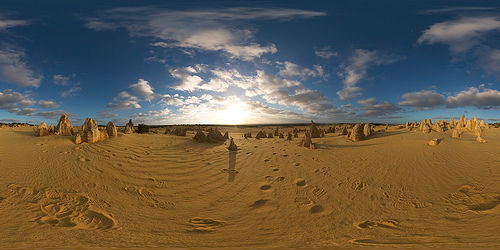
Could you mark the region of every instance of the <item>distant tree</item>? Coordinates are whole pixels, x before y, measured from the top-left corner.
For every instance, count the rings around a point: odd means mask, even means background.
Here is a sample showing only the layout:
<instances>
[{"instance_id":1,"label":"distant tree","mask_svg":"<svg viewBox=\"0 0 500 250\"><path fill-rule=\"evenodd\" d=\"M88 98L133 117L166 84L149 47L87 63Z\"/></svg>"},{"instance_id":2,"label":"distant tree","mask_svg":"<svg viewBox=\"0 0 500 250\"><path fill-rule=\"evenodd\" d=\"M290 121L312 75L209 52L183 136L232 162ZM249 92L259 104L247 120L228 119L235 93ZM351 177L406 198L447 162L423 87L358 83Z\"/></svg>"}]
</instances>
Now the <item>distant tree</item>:
<instances>
[{"instance_id":1,"label":"distant tree","mask_svg":"<svg viewBox=\"0 0 500 250\"><path fill-rule=\"evenodd\" d=\"M150 129L148 125L142 124L138 124L137 129L137 133L149 133L149 129Z\"/></svg>"}]
</instances>

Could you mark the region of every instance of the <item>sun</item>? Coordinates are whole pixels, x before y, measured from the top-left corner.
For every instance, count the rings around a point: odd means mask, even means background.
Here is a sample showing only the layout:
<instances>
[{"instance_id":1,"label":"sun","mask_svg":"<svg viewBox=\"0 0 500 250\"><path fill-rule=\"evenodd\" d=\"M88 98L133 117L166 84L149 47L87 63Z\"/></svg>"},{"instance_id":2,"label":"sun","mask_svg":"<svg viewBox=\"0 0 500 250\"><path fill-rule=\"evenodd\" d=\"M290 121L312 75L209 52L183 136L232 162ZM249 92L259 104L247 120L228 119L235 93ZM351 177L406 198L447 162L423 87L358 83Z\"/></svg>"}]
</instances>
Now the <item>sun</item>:
<instances>
[{"instance_id":1,"label":"sun","mask_svg":"<svg viewBox=\"0 0 500 250\"><path fill-rule=\"evenodd\" d=\"M246 111L242 108L241 104L234 104L230 107L227 107L227 108L219 112L220 119L219 119L221 124L232 125L240 124L244 123L245 120L247 115L248 115L248 111Z\"/></svg>"}]
</instances>

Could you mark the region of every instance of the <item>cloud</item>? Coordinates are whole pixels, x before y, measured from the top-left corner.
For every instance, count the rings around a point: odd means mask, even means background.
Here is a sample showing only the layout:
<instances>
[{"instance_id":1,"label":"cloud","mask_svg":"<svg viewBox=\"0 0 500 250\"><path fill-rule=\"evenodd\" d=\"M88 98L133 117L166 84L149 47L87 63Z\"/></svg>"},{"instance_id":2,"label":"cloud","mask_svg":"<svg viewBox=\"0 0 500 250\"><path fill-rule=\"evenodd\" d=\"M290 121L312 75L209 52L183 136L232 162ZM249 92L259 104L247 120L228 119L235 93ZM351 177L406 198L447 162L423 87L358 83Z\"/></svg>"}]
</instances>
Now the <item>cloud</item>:
<instances>
[{"instance_id":1,"label":"cloud","mask_svg":"<svg viewBox=\"0 0 500 250\"><path fill-rule=\"evenodd\" d=\"M160 96L156 94L152 91L155 90L150 86L149 82L143 79L139 79L137 83L136 84L132 84L129 86L133 91L136 96L140 96L144 97L146 101L151 101L159 97Z\"/></svg>"},{"instance_id":2,"label":"cloud","mask_svg":"<svg viewBox=\"0 0 500 250\"><path fill-rule=\"evenodd\" d=\"M177 82L175 86L173 88L176 90L192 92L200 88L200 84L204 81L203 80L202 78L196 75L192 75L198 72L194 67L188 66L189 67L179 68L169 70L171 76L180 80L180 82Z\"/></svg>"},{"instance_id":3,"label":"cloud","mask_svg":"<svg viewBox=\"0 0 500 250\"><path fill-rule=\"evenodd\" d=\"M107 111L100 111L99 113L98 111L98 116L105 118L113 118L118 117L118 114L114 114Z\"/></svg>"},{"instance_id":4,"label":"cloud","mask_svg":"<svg viewBox=\"0 0 500 250\"><path fill-rule=\"evenodd\" d=\"M22 60L25 56L24 50L9 48L4 48L0 50L0 81L12 84L15 84L20 87L39 87L41 81L44 76L35 76L35 74L28 66L26 62Z\"/></svg>"},{"instance_id":5,"label":"cloud","mask_svg":"<svg viewBox=\"0 0 500 250\"><path fill-rule=\"evenodd\" d=\"M38 105L42 108L44 109L49 108L55 108L60 106L59 104L55 103L56 102L50 100L46 101L44 100L40 100L39 102L38 100Z\"/></svg>"},{"instance_id":6,"label":"cloud","mask_svg":"<svg viewBox=\"0 0 500 250\"><path fill-rule=\"evenodd\" d=\"M446 107L450 108L463 107L474 107L482 109L489 109L496 108L496 109L500 108L500 91L484 88L484 84L478 87L480 88L471 87L458 93L454 96L449 96L447 99Z\"/></svg>"},{"instance_id":7,"label":"cloud","mask_svg":"<svg viewBox=\"0 0 500 250\"><path fill-rule=\"evenodd\" d=\"M493 10L493 8L481 7L451 7L453 8L448 8L434 9L423 11L422 14L439 14L453 12L465 12L476 11Z\"/></svg>"},{"instance_id":8,"label":"cloud","mask_svg":"<svg viewBox=\"0 0 500 250\"><path fill-rule=\"evenodd\" d=\"M423 91L412 92L406 93L401 96L402 99L405 99L405 101L399 102L398 105L414 107L415 108L434 108L442 106L446 103L446 98L442 95L438 93L434 90L421 90Z\"/></svg>"},{"instance_id":9,"label":"cloud","mask_svg":"<svg viewBox=\"0 0 500 250\"><path fill-rule=\"evenodd\" d=\"M362 111L364 111L357 115L360 117L387 117L396 118L392 116L401 110L401 108L389 102L386 101L379 103L374 97L363 100L359 100L358 103L361 104L357 109L357 110Z\"/></svg>"},{"instance_id":10,"label":"cloud","mask_svg":"<svg viewBox=\"0 0 500 250\"><path fill-rule=\"evenodd\" d=\"M62 113L64 113L69 117L77 117L77 116L71 113L60 110L56 111L43 111L36 113L36 116L43 117L47 119L58 119L60 118Z\"/></svg>"},{"instance_id":11,"label":"cloud","mask_svg":"<svg viewBox=\"0 0 500 250\"><path fill-rule=\"evenodd\" d=\"M338 52L334 52L330 51L330 46L328 46L316 51L315 50L315 54L319 57L326 59L329 59L333 57L337 57L339 56Z\"/></svg>"},{"instance_id":12,"label":"cloud","mask_svg":"<svg viewBox=\"0 0 500 250\"><path fill-rule=\"evenodd\" d=\"M66 97L70 97L75 96L77 92L78 92L83 89L79 86L81 82L75 82L73 79L78 75L74 74L67 76L66 76L58 74L57 75L53 75L53 83L57 85L70 88L65 91L60 92L60 96L64 98Z\"/></svg>"},{"instance_id":13,"label":"cloud","mask_svg":"<svg viewBox=\"0 0 500 250\"><path fill-rule=\"evenodd\" d=\"M353 53L348 62L347 65L342 66L343 70L339 75L343 80L343 88L337 92L339 99L343 101L352 99L360 95L363 89L355 85L362 80L367 77L367 69L374 66L385 65L394 63L402 59L401 57L392 55L388 55L380 54L377 50L369 51L370 50L357 49Z\"/></svg>"},{"instance_id":14,"label":"cloud","mask_svg":"<svg viewBox=\"0 0 500 250\"><path fill-rule=\"evenodd\" d=\"M454 53L463 53L482 43L483 38L486 33L500 30L500 22L497 17L462 17L460 19L433 24L427 30L423 31L423 34L418 38L417 42L421 44L425 43L429 44L442 43L448 45L451 52Z\"/></svg>"},{"instance_id":15,"label":"cloud","mask_svg":"<svg viewBox=\"0 0 500 250\"><path fill-rule=\"evenodd\" d=\"M277 53L275 44L262 45L255 42L255 36L256 30L239 27L244 22L250 20L264 20L262 19L285 21L298 18L309 18L326 15L327 13L294 9L276 8L238 8L204 9L186 11L168 10L155 8L142 7L138 8L118 8L100 12L98 17L88 18L85 27L99 31L123 27L127 29L131 36L150 36L160 40L152 45L168 48L193 49L201 51L221 51L229 57L250 61L266 53Z\"/></svg>"},{"instance_id":16,"label":"cloud","mask_svg":"<svg viewBox=\"0 0 500 250\"><path fill-rule=\"evenodd\" d=\"M278 64L283 66L285 66L280 68L279 75L280 75L284 77L297 78L302 78L304 79L310 77L314 77L323 75L323 69L322 67L318 65L314 65L315 69L316 70L312 70L308 68L303 68L296 64L287 61L283 63L278 62Z\"/></svg>"},{"instance_id":17,"label":"cloud","mask_svg":"<svg viewBox=\"0 0 500 250\"><path fill-rule=\"evenodd\" d=\"M24 26L29 24L30 23L26 20L18 20L6 19L4 16L0 15L0 31L5 31L6 29L18 26Z\"/></svg>"},{"instance_id":18,"label":"cloud","mask_svg":"<svg viewBox=\"0 0 500 250\"><path fill-rule=\"evenodd\" d=\"M14 113L20 115L28 115L38 110L29 108L27 108L37 103L28 95L24 95L18 92L14 92L10 89L7 89L0 93L0 109L4 110L10 113Z\"/></svg>"},{"instance_id":19,"label":"cloud","mask_svg":"<svg viewBox=\"0 0 500 250\"><path fill-rule=\"evenodd\" d=\"M121 100L123 101L119 101L116 103L109 103L105 106L108 108L113 109L128 109L137 108L141 108L141 106L137 101L131 100Z\"/></svg>"}]
</instances>

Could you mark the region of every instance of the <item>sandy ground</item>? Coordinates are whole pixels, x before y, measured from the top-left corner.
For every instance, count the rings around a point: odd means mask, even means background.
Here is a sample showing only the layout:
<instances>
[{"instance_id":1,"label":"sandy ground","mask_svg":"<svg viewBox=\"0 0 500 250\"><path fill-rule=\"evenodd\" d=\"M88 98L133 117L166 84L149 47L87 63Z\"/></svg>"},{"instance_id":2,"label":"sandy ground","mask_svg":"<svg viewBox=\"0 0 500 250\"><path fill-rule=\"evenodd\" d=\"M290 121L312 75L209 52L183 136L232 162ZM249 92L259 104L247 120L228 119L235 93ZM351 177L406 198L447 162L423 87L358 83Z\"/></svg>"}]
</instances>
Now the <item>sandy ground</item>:
<instances>
[{"instance_id":1,"label":"sandy ground","mask_svg":"<svg viewBox=\"0 0 500 250\"><path fill-rule=\"evenodd\" d=\"M500 247L500 129L484 130L485 145L477 142L472 132L465 132L461 138L451 138L451 131L427 134L393 128L384 132L376 132L368 140L352 142L337 133L314 139L317 150L297 146L298 138L288 141L279 138L245 139L241 136L250 130L256 136L258 128L220 128L222 132L228 131L239 147L238 152L228 152L226 144L200 144L192 140L193 132L189 131L186 137L162 134L126 134L94 144L75 145L70 137L56 136L35 137L32 128L1 128L0 133L0 247L312 247L356 247L370 245L380 246L431 247ZM433 148L426 143L434 138L440 139L441 143Z\"/></svg>"}]
</instances>

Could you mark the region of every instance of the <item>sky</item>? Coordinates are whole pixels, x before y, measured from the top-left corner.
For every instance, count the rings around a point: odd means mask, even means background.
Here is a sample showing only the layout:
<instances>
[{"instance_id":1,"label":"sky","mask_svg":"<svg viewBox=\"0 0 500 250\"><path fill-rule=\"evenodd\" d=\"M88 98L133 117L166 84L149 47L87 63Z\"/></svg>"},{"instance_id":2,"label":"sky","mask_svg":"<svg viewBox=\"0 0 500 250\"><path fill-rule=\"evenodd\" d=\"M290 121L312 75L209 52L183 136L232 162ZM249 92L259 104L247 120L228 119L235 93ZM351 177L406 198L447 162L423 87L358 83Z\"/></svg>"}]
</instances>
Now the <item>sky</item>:
<instances>
[{"instance_id":1,"label":"sky","mask_svg":"<svg viewBox=\"0 0 500 250\"><path fill-rule=\"evenodd\" d=\"M129 120L150 125L195 124L250 124L305 123L312 119L319 123L344 123L369 122L394 124L432 119L457 120L463 113L468 118L478 117L488 123L500 122L500 1L408 1L390 0L230 1L121 1L1 0L0 5L0 123L19 122L56 124L62 113L67 113L73 125L81 125L88 116L104 126L109 121L122 126Z\"/></svg>"}]
</instances>

